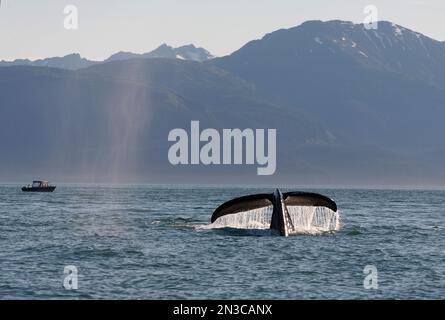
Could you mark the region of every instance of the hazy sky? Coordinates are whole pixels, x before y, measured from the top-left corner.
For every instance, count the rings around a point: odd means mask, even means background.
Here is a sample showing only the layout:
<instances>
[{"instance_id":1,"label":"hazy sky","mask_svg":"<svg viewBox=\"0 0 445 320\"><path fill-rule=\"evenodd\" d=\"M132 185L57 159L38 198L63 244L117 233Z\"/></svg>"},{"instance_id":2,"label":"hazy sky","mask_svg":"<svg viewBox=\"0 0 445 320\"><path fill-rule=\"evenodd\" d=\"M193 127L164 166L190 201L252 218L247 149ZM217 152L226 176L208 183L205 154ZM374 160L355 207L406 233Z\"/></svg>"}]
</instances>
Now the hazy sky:
<instances>
[{"instance_id":1,"label":"hazy sky","mask_svg":"<svg viewBox=\"0 0 445 320\"><path fill-rule=\"evenodd\" d=\"M287 28L298 25L307 20L322 20L343 19L361 23L366 16L363 12L365 5L375 5L379 11L379 20L388 20L420 32L441 41L445 41L445 0L305 0L130 0L123 1L111 0L0 0L0 59L11 60L18 58L29 58L33 59L51 56L60 56L70 53L76 52L89 59L103 59L118 51L147 52L164 43L176 46L192 43L204 47L217 56L229 54L251 40L260 38L265 34L281 28ZM79 12L79 30L64 30L64 7L71 4L76 5Z\"/></svg>"}]
</instances>

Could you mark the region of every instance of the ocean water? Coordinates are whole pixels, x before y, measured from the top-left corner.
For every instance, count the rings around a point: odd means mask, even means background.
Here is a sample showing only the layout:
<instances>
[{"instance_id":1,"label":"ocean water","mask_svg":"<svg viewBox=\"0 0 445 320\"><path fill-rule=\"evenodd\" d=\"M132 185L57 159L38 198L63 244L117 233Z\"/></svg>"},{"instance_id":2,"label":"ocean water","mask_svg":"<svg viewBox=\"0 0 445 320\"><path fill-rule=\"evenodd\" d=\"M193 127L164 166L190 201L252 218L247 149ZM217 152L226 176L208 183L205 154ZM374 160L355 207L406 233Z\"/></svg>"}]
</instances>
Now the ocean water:
<instances>
[{"instance_id":1,"label":"ocean water","mask_svg":"<svg viewBox=\"0 0 445 320\"><path fill-rule=\"evenodd\" d=\"M53 194L25 194L15 185L0 186L0 299L276 299L445 299L445 191L411 190L345 190L339 189L307 190L321 193L335 199L340 211L340 230L313 234L300 234L285 238L264 231L209 227L211 214L218 205L234 197L260 192L272 192L274 188L147 186L113 186L71 185L59 186ZM66 290L63 285L65 266L74 265L79 273L77 290ZM377 288L365 289L364 282L366 275L363 268L371 264L377 269Z\"/></svg>"}]
</instances>

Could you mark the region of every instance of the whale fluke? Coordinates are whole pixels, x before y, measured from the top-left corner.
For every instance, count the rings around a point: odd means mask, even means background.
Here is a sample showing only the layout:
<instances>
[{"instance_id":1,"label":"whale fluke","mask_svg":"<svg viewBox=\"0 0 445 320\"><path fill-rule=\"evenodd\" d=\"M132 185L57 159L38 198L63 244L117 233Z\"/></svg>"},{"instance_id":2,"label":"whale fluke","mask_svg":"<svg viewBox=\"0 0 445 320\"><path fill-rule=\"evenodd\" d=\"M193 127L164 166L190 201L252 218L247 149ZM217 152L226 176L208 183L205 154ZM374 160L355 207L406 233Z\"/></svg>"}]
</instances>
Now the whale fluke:
<instances>
[{"instance_id":1,"label":"whale fluke","mask_svg":"<svg viewBox=\"0 0 445 320\"><path fill-rule=\"evenodd\" d=\"M294 225L287 207L302 206L325 207L337 213L337 205L333 200L321 194L306 192L289 192L282 194L278 188L273 194L257 194L245 196L233 199L219 206L213 213L211 219L212 223L222 216L273 206L270 228L272 230L278 231L281 236L288 236L291 231L294 230Z\"/></svg>"},{"instance_id":2,"label":"whale fluke","mask_svg":"<svg viewBox=\"0 0 445 320\"><path fill-rule=\"evenodd\" d=\"M337 206L335 202L331 199L323 195L315 193L303 192L289 192L283 194L285 204L288 206L313 206L326 207L330 209L335 212L337 212Z\"/></svg>"},{"instance_id":3,"label":"whale fluke","mask_svg":"<svg viewBox=\"0 0 445 320\"><path fill-rule=\"evenodd\" d=\"M219 218L226 215L239 213L240 212L252 210L274 205L273 204L273 194L254 194L233 199L221 205L216 209L212 215L211 220L212 223L216 221Z\"/></svg>"}]
</instances>

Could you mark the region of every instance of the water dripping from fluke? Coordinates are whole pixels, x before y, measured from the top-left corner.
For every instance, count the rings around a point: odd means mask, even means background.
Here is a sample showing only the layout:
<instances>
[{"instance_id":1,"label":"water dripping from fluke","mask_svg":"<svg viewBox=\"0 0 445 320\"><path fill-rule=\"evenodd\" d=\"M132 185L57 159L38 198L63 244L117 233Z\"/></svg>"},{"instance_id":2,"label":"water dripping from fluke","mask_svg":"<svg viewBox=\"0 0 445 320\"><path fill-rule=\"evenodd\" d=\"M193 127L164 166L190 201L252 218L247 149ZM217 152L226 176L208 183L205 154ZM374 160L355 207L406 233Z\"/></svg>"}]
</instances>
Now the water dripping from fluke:
<instances>
[{"instance_id":1,"label":"water dripping from fluke","mask_svg":"<svg viewBox=\"0 0 445 320\"><path fill-rule=\"evenodd\" d=\"M206 226L200 226L201 229L214 229L227 228L253 230L271 230L273 234L278 234L286 237L291 235L304 234L322 234L336 231L340 229L340 215L337 209L336 203L331 199L327 197L316 193L300 192L289 192L282 194L278 189L272 194L260 194L250 195L234 199L227 202L218 207L214 212L211 219L211 224Z\"/></svg>"}]
</instances>

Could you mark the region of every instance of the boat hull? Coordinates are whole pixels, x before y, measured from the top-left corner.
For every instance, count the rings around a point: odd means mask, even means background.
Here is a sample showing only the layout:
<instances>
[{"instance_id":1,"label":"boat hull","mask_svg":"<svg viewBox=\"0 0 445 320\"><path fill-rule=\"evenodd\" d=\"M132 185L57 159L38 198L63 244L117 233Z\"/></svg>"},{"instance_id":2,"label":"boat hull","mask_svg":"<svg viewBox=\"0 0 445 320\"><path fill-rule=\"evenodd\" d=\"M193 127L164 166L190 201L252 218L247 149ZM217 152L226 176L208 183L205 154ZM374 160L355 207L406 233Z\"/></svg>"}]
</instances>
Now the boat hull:
<instances>
[{"instance_id":1,"label":"boat hull","mask_svg":"<svg viewBox=\"0 0 445 320\"><path fill-rule=\"evenodd\" d=\"M53 192L56 188L55 186L51 186L49 187L22 187L22 191L25 192Z\"/></svg>"}]
</instances>

